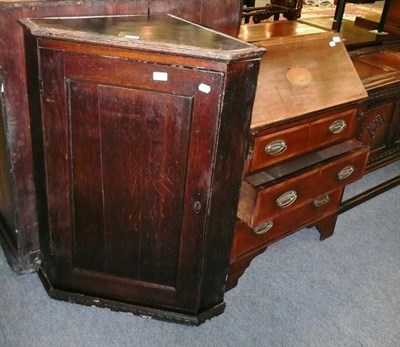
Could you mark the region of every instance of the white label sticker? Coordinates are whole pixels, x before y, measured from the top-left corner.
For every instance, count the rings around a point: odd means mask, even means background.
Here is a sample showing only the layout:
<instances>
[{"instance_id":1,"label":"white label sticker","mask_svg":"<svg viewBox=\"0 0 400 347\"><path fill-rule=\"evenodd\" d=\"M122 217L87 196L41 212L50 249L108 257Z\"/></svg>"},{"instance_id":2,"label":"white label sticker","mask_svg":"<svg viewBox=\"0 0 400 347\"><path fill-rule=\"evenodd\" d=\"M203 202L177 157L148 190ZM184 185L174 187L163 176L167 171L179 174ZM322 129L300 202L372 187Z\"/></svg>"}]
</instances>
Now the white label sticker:
<instances>
[{"instance_id":1,"label":"white label sticker","mask_svg":"<svg viewBox=\"0 0 400 347\"><path fill-rule=\"evenodd\" d=\"M336 42L335 41L331 41L330 40L329 45L332 47L336 46Z\"/></svg>"},{"instance_id":2,"label":"white label sticker","mask_svg":"<svg viewBox=\"0 0 400 347\"><path fill-rule=\"evenodd\" d=\"M129 39L136 40L140 39L140 36L127 34L123 36L125 37L123 38Z\"/></svg>"},{"instance_id":3,"label":"white label sticker","mask_svg":"<svg viewBox=\"0 0 400 347\"><path fill-rule=\"evenodd\" d=\"M153 72L153 80L158 81L168 81L168 73L164 72Z\"/></svg>"},{"instance_id":4,"label":"white label sticker","mask_svg":"<svg viewBox=\"0 0 400 347\"><path fill-rule=\"evenodd\" d=\"M198 90L202 92L207 94L211 91L211 87L210 86L203 83L201 83L198 88Z\"/></svg>"},{"instance_id":5,"label":"white label sticker","mask_svg":"<svg viewBox=\"0 0 400 347\"><path fill-rule=\"evenodd\" d=\"M341 38L339 36L335 36L334 38L333 36L333 41L339 43L337 42L341 42Z\"/></svg>"}]
</instances>

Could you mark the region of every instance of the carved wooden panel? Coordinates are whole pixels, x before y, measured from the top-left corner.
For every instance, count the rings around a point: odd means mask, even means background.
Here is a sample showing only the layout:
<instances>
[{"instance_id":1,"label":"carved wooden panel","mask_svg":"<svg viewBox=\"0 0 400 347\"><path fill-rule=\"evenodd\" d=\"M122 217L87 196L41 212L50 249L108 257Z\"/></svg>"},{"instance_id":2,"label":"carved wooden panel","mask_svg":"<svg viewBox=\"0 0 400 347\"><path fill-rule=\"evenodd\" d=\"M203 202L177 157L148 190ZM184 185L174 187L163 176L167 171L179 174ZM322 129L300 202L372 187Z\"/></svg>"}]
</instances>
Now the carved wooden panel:
<instances>
[{"instance_id":1,"label":"carved wooden panel","mask_svg":"<svg viewBox=\"0 0 400 347\"><path fill-rule=\"evenodd\" d=\"M369 145L375 149L381 147L385 143L388 132L390 122L394 105L390 102L370 109L363 115L363 130L359 137L362 142Z\"/></svg>"},{"instance_id":2,"label":"carved wooden panel","mask_svg":"<svg viewBox=\"0 0 400 347\"><path fill-rule=\"evenodd\" d=\"M356 135L362 142L371 146L371 152L367 169L369 171L373 170L400 158L400 115L399 111L400 93L400 86L399 82L400 74L400 45L396 42L359 49L350 52L354 65L366 88L369 96L364 103L364 109L358 118L358 123ZM392 9L396 8L396 4Z\"/></svg>"}]
</instances>

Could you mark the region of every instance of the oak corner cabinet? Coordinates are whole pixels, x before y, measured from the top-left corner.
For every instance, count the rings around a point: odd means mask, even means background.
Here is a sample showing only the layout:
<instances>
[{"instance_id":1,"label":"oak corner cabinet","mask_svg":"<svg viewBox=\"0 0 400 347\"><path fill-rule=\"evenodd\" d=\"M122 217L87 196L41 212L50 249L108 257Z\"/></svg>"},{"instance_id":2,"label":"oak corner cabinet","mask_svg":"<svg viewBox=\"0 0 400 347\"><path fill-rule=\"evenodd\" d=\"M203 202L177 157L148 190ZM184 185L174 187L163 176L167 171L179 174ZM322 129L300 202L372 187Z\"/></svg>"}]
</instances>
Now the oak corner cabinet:
<instances>
[{"instance_id":1,"label":"oak corner cabinet","mask_svg":"<svg viewBox=\"0 0 400 347\"><path fill-rule=\"evenodd\" d=\"M27 78L24 66L30 62L25 60L23 30L18 23L19 19L30 17L116 15L169 13L231 35L237 35L241 19L241 3L237 0L216 1L212 0L180 0L174 1L158 0L14 0L0 0L0 101L1 105L0 152L0 241L8 262L14 271L18 273L34 272L40 255L36 203L36 192L33 177L31 138L29 120L29 109L27 95Z\"/></svg>"},{"instance_id":2,"label":"oak corner cabinet","mask_svg":"<svg viewBox=\"0 0 400 347\"><path fill-rule=\"evenodd\" d=\"M224 310L224 295L232 236L260 58L265 50L170 15L144 16L28 19L21 21L26 31L27 51L31 58L38 56L37 72L31 69L30 83L31 119L39 216L40 242L43 258L39 273L50 295L59 299L129 311L137 314L197 325Z\"/></svg>"}]
</instances>

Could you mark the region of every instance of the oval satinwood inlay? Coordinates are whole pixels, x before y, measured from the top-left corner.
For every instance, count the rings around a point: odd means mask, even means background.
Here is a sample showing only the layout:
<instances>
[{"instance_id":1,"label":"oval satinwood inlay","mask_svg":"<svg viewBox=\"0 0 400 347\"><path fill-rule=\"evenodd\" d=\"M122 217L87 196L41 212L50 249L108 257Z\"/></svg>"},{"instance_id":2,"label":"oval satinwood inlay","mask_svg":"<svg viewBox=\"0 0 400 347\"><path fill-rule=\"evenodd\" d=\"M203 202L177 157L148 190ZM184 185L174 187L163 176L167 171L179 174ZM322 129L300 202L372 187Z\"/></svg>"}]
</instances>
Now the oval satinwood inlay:
<instances>
[{"instance_id":1,"label":"oval satinwood inlay","mask_svg":"<svg viewBox=\"0 0 400 347\"><path fill-rule=\"evenodd\" d=\"M289 69L288 70L286 76L288 81L293 84L298 85L304 85L308 84L312 80L312 76L311 72L307 69L302 67L294 67Z\"/></svg>"}]
</instances>

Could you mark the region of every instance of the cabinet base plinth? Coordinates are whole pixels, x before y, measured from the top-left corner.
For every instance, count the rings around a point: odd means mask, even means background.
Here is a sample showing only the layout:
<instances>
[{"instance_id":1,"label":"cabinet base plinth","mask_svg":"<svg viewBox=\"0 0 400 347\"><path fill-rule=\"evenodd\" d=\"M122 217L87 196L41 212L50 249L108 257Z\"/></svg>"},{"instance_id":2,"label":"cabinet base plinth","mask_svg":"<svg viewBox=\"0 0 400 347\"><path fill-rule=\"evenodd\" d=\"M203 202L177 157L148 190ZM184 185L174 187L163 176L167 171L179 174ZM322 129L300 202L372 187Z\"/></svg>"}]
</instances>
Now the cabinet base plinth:
<instances>
[{"instance_id":1,"label":"cabinet base plinth","mask_svg":"<svg viewBox=\"0 0 400 347\"><path fill-rule=\"evenodd\" d=\"M48 278L43 268L39 266L38 271L39 277L49 296L54 299L89 306L94 306L108 309L113 311L126 312L146 318L150 318L177 323L197 326L203 323L207 320L219 315L224 312L226 304L223 302L209 309L198 314L189 315L190 314L143 306L135 304L97 297L58 289L53 287Z\"/></svg>"},{"instance_id":2,"label":"cabinet base plinth","mask_svg":"<svg viewBox=\"0 0 400 347\"><path fill-rule=\"evenodd\" d=\"M22 254L15 248L3 226L0 225L0 245L4 252L6 259L12 270L18 274L24 274L36 272L37 264L39 258L40 252L39 250L26 254Z\"/></svg>"}]
</instances>

